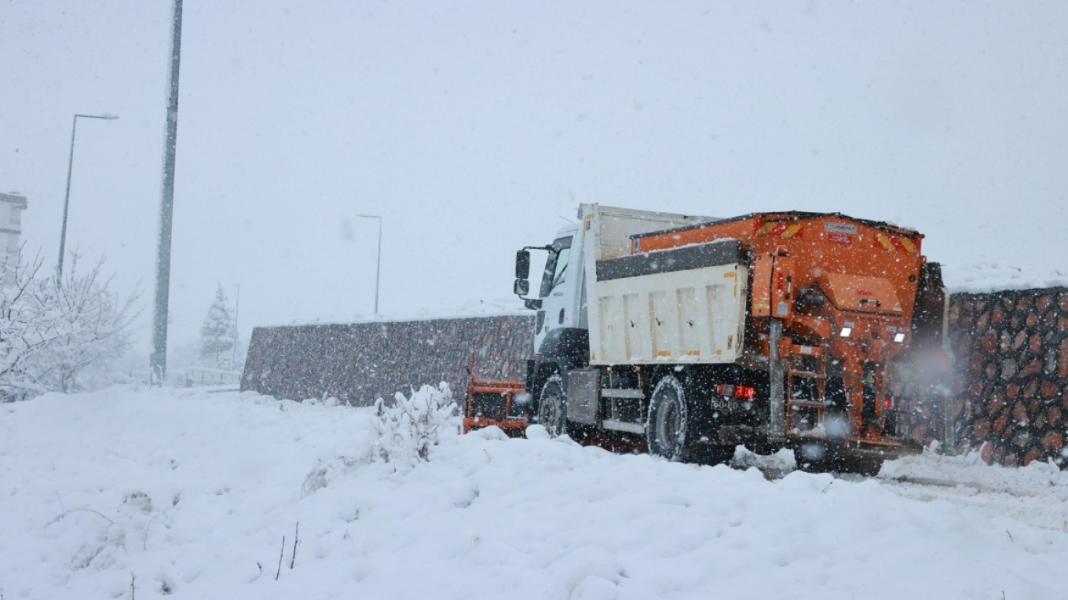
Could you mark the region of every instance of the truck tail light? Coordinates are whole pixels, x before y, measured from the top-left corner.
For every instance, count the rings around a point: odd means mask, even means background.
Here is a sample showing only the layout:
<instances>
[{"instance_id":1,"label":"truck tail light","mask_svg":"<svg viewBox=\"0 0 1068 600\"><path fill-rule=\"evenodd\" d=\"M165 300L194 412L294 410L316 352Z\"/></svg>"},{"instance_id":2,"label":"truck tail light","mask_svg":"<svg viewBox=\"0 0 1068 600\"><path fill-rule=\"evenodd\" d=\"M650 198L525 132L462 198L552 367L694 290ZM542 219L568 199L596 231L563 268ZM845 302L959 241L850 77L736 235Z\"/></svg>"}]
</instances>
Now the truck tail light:
<instances>
[{"instance_id":1,"label":"truck tail light","mask_svg":"<svg viewBox=\"0 0 1068 600\"><path fill-rule=\"evenodd\" d=\"M894 407L894 402L893 398L889 396L885 398L884 403L884 409L887 410L892 410Z\"/></svg>"},{"instance_id":2,"label":"truck tail light","mask_svg":"<svg viewBox=\"0 0 1068 600\"><path fill-rule=\"evenodd\" d=\"M756 394L756 388L751 386L738 385L740 386L735 386L734 395L735 398L743 400L751 400L755 398Z\"/></svg>"},{"instance_id":3,"label":"truck tail light","mask_svg":"<svg viewBox=\"0 0 1068 600\"><path fill-rule=\"evenodd\" d=\"M756 389L752 386L727 384L717 384L716 389L717 394L724 397L732 397L741 400L751 400L755 398L756 394Z\"/></svg>"}]
</instances>

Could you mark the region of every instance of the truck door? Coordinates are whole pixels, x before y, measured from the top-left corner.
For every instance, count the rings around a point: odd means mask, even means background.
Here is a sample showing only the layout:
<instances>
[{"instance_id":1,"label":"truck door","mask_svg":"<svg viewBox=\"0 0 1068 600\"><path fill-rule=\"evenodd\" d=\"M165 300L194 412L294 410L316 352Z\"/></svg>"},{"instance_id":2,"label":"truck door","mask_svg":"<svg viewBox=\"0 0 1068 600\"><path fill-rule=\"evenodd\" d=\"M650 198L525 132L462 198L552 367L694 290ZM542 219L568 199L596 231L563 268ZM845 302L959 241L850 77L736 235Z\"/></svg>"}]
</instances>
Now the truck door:
<instances>
[{"instance_id":1,"label":"truck door","mask_svg":"<svg viewBox=\"0 0 1068 600\"><path fill-rule=\"evenodd\" d=\"M578 296L581 271L581 256L579 248L573 243L575 235L561 235L552 244L553 249L546 263L538 295L542 300L542 306L536 316L535 349L540 354L553 357L562 352L573 354L573 349L558 348L558 344L573 345L571 331L579 327L580 319L578 312Z\"/></svg>"}]
</instances>

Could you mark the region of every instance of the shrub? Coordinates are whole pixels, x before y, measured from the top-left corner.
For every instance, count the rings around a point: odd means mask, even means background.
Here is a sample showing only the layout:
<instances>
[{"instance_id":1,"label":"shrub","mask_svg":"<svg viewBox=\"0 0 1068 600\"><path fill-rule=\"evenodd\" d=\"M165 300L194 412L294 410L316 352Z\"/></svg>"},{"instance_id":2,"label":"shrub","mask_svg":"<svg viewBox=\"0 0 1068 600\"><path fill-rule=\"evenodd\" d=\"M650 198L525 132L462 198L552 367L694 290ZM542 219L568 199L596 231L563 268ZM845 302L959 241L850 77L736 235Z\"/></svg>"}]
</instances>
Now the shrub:
<instances>
[{"instance_id":1,"label":"shrub","mask_svg":"<svg viewBox=\"0 0 1068 600\"><path fill-rule=\"evenodd\" d=\"M392 404L388 405L380 398L375 402L374 437L373 456L386 462L429 462L431 449L439 443L441 432L456 425L455 420L458 410L450 389L446 383L441 383L436 387L425 385L406 396L398 391Z\"/></svg>"}]
</instances>

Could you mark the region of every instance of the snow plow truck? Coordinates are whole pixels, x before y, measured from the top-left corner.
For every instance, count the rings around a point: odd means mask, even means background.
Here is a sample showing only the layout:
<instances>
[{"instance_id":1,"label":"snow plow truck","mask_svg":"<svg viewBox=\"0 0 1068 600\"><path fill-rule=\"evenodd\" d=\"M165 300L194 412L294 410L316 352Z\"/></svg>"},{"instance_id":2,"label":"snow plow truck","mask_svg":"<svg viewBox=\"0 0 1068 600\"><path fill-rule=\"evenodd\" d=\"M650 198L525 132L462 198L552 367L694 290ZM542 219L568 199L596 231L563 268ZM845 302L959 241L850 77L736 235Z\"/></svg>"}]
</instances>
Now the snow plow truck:
<instances>
[{"instance_id":1,"label":"snow plow truck","mask_svg":"<svg viewBox=\"0 0 1068 600\"><path fill-rule=\"evenodd\" d=\"M579 440L628 439L653 454L673 460L723 460L741 443L760 452L792 447L806 467L877 472L882 460L917 450L898 433L895 400L890 390L891 362L916 340L943 337L946 301L939 265L925 261L920 233L886 223L827 213L773 212L718 219L581 204L577 224L560 230L549 245L525 247L517 252L514 291L536 315L532 358L528 361L525 381L471 381L464 419L465 431L493 424L518 435L531 423L542 424L552 436L566 433ZM530 295L531 252L547 253L536 295Z\"/></svg>"}]
</instances>

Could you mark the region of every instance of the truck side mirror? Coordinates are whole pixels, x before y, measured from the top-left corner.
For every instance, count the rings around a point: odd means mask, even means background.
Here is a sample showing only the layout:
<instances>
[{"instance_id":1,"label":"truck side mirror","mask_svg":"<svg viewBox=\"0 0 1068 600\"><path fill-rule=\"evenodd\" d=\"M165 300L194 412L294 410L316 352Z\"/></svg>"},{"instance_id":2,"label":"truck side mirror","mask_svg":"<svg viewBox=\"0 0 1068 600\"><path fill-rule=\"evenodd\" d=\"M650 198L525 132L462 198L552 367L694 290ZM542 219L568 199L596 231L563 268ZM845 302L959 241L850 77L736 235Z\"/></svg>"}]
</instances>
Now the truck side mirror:
<instances>
[{"instance_id":1,"label":"truck side mirror","mask_svg":"<svg viewBox=\"0 0 1068 600\"><path fill-rule=\"evenodd\" d=\"M529 292L529 282L527 279L517 278L514 283L513 292L518 296L522 297L526 296Z\"/></svg>"},{"instance_id":2,"label":"truck side mirror","mask_svg":"<svg viewBox=\"0 0 1068 600\"><path fill-rule=\"evenodd\" d=\"M529 250L523 249L516 252L515 274L516 280L525 280L529 279L530 263L530 254ZM525 292L519 295L525 295Z\"/></svg>"}]
</instances>

